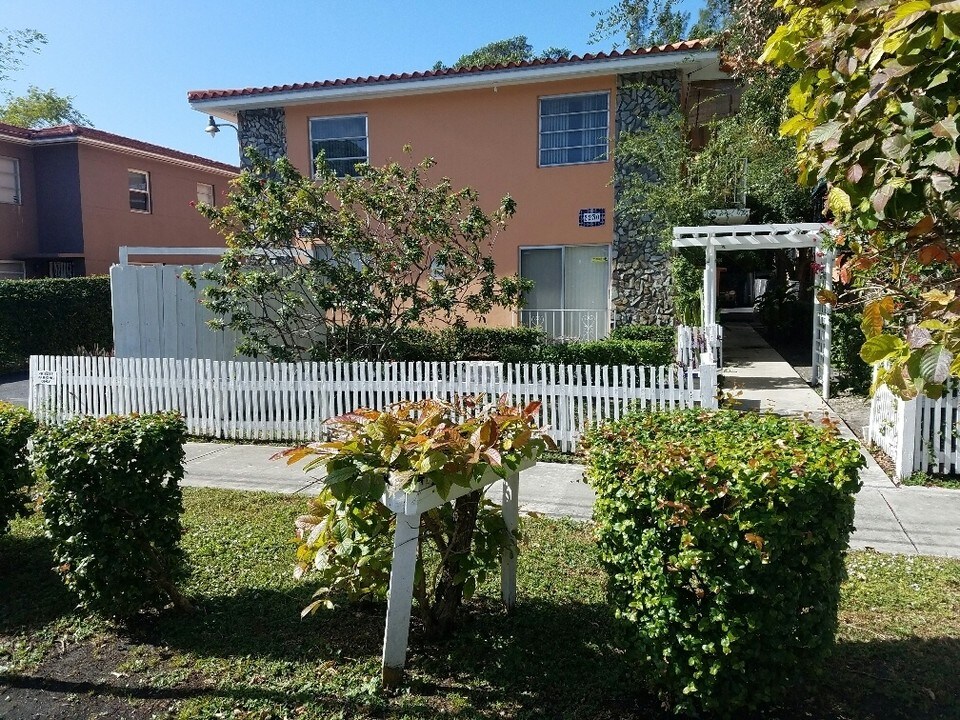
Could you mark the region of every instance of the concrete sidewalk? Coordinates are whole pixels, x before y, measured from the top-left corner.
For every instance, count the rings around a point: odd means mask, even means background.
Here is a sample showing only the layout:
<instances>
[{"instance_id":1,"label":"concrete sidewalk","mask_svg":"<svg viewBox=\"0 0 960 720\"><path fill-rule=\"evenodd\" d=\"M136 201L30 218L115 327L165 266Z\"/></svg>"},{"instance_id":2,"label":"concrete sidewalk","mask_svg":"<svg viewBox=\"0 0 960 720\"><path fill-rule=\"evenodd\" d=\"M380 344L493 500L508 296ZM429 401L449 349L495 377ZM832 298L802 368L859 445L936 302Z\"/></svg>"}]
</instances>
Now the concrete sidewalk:
<instances>
[{"instance_id":1,"label":"concrete sidewalk","mask_svg":"<svg viewBox=\"0 0 960 720\"><path fill-rule=\"evenodd\" d=\"M858 495L856 505L856 529L850 546L889 552L960 557L960 491L917 488L897 488L888 482L885 487L865 485ZM270 456L280 449L266 446L205 443L188 443L185 485L304 494L314 493L318 484L302 472L303 462L289 467L284 461L269 461ZM583 466L540 463L521 474L520 503L522 510L582 520L591 518L594 496L592 489L582 481ZM499 483L492 487L492 497L500 498Z\"/></svg>"}]
</instances>

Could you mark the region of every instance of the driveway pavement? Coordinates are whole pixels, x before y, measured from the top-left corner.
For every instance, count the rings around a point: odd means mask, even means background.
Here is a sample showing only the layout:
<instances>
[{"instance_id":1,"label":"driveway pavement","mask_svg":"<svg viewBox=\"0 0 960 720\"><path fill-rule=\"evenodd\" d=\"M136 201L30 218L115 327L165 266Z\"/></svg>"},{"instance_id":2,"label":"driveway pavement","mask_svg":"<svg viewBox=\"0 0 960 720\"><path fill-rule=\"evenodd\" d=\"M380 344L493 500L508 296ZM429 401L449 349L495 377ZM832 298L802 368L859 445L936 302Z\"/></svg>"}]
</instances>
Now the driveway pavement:
<instances>
[{"instance_id":1,"label":"driveway pavement","mask_svg":"<svg viewBox=\"0 0 960 720\"><path fill-rule=\"evenodd\" d=\"M0 399L8 402L26 407L29 399L29 386L28 373L24 372L2 375L0 375Z\"/></svg>"}]
</instances>

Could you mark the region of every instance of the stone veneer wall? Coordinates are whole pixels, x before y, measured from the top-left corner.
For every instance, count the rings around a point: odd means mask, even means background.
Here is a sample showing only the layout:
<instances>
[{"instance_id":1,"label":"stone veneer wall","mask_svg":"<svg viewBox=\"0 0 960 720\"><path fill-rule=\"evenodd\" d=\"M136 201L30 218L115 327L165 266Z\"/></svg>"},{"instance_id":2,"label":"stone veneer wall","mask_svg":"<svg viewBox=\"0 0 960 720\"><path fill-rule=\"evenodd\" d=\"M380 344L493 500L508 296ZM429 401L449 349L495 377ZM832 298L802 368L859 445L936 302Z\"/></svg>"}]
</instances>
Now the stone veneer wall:
<instances>
[{"instance_id":1,"label":"stone veneer wall","mask_svg":"<svg viewBox=\"0 0 960 720\"><path fill-rule=\"evenodd\" d=\"M615 213L613 241L612 300L615 323L670 324L673 320L669 250L663 249L661 240L648 224L629 220ZM650 116L669 114L672 104L664 99L665 94L679 103L682 82L678 70L619 75L616 106L616 133L641 130ZM627 167L617 159L615 163L614 193L615 201L619 201L620 179L626 172L644 172L643 168Z\"/></svg>"},{"instance_id":2,"label":"stone veneer wall","mask_svg":"<svg viewBox=\"0 0 960 720\"><path fill-rule=\"evenodd\" d=\"M274 160L286 155L287 149L286 141L285 112L283 108L265 108L259 109L238 111L237 123L240 148L252 147L265 157ZM241 167L245 168L250 166L249 161L241 151Z\"/></svg>"}]
</instances>

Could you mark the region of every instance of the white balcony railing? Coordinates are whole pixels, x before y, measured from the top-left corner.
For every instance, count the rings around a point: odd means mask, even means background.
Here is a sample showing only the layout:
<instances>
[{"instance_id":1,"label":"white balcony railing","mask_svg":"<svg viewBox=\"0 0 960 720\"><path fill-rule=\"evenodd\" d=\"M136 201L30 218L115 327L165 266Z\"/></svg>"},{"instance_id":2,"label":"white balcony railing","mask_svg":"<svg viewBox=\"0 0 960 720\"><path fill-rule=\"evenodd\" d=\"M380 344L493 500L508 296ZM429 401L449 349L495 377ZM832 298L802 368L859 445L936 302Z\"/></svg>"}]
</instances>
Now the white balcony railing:
<instances>
[{"instance_id":1,"label":"white balcony railing","mask_svg":"<svg viewBox=\"0 0 960 720\"><path fill-rule=\"evenodd\" d=\"M520 314L520 324L527 327L540 327L550 338L572 338L582 340L598 340L608 336L610 328L610 310L586 309L521 309Z\"/></svg>"}]
</instances>

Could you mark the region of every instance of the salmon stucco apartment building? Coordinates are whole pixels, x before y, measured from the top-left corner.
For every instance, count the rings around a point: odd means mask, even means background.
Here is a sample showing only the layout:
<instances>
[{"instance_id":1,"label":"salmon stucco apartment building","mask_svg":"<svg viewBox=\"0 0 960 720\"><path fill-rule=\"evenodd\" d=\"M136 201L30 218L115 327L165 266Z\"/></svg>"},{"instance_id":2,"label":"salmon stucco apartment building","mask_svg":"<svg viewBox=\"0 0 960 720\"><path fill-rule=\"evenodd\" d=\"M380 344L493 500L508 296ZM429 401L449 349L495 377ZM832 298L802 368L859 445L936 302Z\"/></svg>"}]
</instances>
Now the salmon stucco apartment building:
<instances>
[{"instance_id":1,"label":"salmon stucco apartment building","mask_svg":"<svg viewBox=\"0 0 960 720\"><path fill-rule=\"evenodd\" d=\"M33 130L0 123L0 278L61 277L108 273L110 266L118 261L119 246L223 247L224 241L189 203L221 201L230 181L240 169L193 155L90 128L71 125ZM189 254L179 260L190 261Z\"/></svg>"},{"instance_id":2,"label":"salmon stucco apartment building","mask_svg":"<svg viewBox=\"0 0 960 720\"><path fill-rule=\"evenodd\" d=\"M438 173L476 189L488 210L507 193L517 201L517 212L506 231L498 237L494 253L498 273L518 273L536 282L519 317L502 310L488 317L490 324L538 324L556 336L603 336L612 323L672 321L667 254L649 230L617 218L614 145L619 132L639 128L649 116L666 112L677 103L689 109L695 139L709 118L734 111L738 92L719 64L718 53L699 40L645 49L479 67L396 74L258 88L192 91L187 95L193 109L238 124L241 147L251 146L269 158L285 155L305 174L321 149L338 173L349 173L358 161L377 165L402 158L404 145L412 146L414 158L436 157Z\"/></svg>"}]
</instances>

